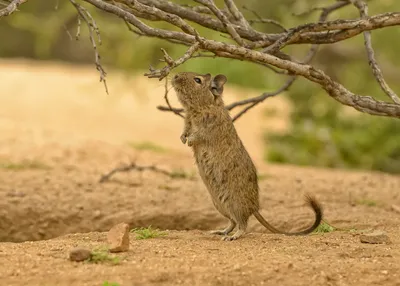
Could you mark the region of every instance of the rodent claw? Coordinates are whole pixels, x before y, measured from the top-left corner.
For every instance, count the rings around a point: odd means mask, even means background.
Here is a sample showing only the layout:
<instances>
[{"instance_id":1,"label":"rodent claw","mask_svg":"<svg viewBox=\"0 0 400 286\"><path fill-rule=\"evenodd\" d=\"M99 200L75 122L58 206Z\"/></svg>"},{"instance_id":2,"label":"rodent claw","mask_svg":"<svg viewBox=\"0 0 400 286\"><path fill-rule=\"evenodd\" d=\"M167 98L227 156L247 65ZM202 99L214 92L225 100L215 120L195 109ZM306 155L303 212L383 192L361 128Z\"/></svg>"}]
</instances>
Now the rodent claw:
<instances>
[{"instance_id":1,"label":"rodent claw","mask_svg":"<svg viewBox=\"0 0 400 286\"><path fill-rule=\"evenodd\" d=\"M185 134L182 134L180 137L181 140L183 144L185 144L187 140L187 138Z\"/></svg>"},{"instance_id":2,"label":"rodent claw","mask_svg":"<svg viewBox=\"0 0 400 286\"><path fill-rule=\"evenodd\" d=\"M233 236L225 236L220 240L227 241L232 241L237 239L237 236L236 238L233 234Z\"/></svg>"}]
</instances>

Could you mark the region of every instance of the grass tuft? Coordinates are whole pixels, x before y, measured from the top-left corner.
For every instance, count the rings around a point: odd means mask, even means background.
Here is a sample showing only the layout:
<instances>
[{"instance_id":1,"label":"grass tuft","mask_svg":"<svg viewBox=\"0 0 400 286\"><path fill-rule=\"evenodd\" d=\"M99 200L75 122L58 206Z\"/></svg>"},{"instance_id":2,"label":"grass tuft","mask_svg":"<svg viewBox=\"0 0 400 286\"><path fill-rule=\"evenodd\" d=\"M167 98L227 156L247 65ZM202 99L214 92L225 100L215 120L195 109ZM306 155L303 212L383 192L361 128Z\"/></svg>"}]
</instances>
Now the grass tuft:
<instances>
[{"instance_id":1,"label":"grass tuft","mask_svg":"<svg viewBox=\"0 0 400 286\"><path fill-rule=\"evenodd\" d=\"M360 205L364 205L372 207L373 206L377 206L377 202L373 200L369 199L360 199L362 200L358 200L356 203Z\"/></svg>"},{"instance_id":2,"label":"grass tuft","mask_svg":"<svg viewBox=\"0 0 400 286\"><path fill-rule=\"evenodd\" d=\"M167 150L163 147L148 141L143 141L145 142L133 142L128 144L133 148L137 150L147 150L159 153L165 153Z\"/></svg>"},{"instance_id":3,"label":"grass tuft","mask_svg":"<svg viewBox=\"0 0 400 286\"><path fill-rule=\"evenodd\" d=\"M313 231L313 233L320 234L324 233L328 233L332 232L336 230L336 228L327 223L328 222L322 221L318 227Z\"/></svg>"},{"instance_id":4,"label":"grass tuft","mask_svg":"<svg viewBox=\"0 0 400 286\"><path fill-rule=\"evenodd\" d=\"M103 282L102 286L120 286L120 284L116 282L110 282L106 281L104 282Z\"/></svg>"},{"instance_id":5,"label":"grass tuft","mask_svg":"<svg viewBox=\"0 0 400 286\"><path fill-rule=\"evenodd\" d=\"M160 229L154 229L150 226L146 228L142 227L143 228L135 228L131 230L131 232L136 233L136 239L144 239L155 238L167 235L167 233L159 230Z\"/></svg>"},{"instance_id":6,"label":"grass tuft","mask_svg":"<svg viewBox=\"0 0 400 286\"><path fill-rule=\"evenodd\" d=\"M34 169L47 170L51 168L47 165L41 162L32 160L25 160L21 162L0 162L0 169L10 170L14 171L18 171Z\"/></svg>"},{"instance_id":7,"label":"grass tuft","mask_svg":"<svg viewBox=\"0 0 400 286\"><path fill-rule=\"evenodd\" d=\"M170 177L176 179L187 179L191 180L195 178L196 174L195 172L190 173L184 170L180 169L175 169L170 173Z\"/></svg>"},{"instance_id":8,"label":"grass tuft","mask_svg":"<svg viewBox=\"0 0 400 286\"><path fill-rule=\"evenodd\" d=\"M97 264L100 263L104 263L119 264L121 260L120 257L116 256L110 254L107 247L101 247L103 248L99 248L92 251L92 253L91 257L87 260L88 262Z\"/></svg>"}]
</instances>

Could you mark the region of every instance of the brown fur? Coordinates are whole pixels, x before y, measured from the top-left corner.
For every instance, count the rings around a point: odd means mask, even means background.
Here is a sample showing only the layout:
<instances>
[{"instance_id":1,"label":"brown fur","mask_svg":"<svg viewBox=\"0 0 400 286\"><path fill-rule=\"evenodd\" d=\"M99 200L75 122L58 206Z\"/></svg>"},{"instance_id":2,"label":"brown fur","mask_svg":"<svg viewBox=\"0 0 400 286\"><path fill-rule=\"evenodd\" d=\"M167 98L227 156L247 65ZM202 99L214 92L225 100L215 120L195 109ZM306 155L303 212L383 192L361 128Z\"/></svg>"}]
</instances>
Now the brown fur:
<instances>
[{"instance_id":1,"label":"brown fur","mask_svg":"<svg viewBox=\"0 0 400 286\"><path fill-rule=\"evenodd\" d=\"M218 211L230 221L229 225L223 230L214 231L211 233L224 235L223 240L235 240L245 233L249 217L253 214L260 223L272 232L290 235L299 235L311 233L320 223L322 219L322 209L314 198L307 196L307 203L315 211L315 223L306 230L294 233L288 233L277 230L264 219L259 212L259 191L257 171L250 157L236 131L229 113L224 107L224 103L222 98L223 86L226 81L226 77L220 74L213 78L208 74L202 75L189 72L183 72L174 76L172 83L178 98L184 108L186 113L183 133L181 137L182 142L191 146L200 175L210 194L214 205ZM237 232L231 236L226 236L237 226Z\"/></svg>"}]
</instances>

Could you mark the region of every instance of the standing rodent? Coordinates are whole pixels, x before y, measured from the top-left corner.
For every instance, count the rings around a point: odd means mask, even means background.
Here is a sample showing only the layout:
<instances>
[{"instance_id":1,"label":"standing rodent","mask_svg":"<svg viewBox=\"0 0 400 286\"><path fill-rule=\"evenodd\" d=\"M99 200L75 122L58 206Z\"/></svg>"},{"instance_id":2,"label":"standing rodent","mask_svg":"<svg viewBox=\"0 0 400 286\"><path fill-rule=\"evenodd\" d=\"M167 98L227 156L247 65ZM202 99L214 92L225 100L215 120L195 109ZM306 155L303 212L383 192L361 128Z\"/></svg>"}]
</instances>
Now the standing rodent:
<instances>
[{"instance_id":1,"label":"standing rodent","mask_svg":"<svg viewBox=\"0 0 400 286\"><path fill-rule=\"evenodd\" d=\"M200 74L189 72L183 72L175 75L172 80L172 85L176 92L178 99L184 108L186 114L183 133L181 137L182 142L191 146L200 175L210 194L214 205L218 211L230 221L229 225L223 230L211 231L212 234L224 235L223 240L236 240L245 233L250 215L254 215L261 224L273 233L279 233L289 235L303 235L311 233L320 223L322 219L322 208L313 197L306 195L306 201L315 213L315 221L313 225L305 230L294 233L289 233L280 231L268 223L259 212L259 191L257 170L237 133L229 113L224 107L224 103L222 97L223 87L228 79L223 75L218 75L213 78L210 74ZM238 230L231 236L227 235L238 225Z\"/></svg>"}]
</instances>

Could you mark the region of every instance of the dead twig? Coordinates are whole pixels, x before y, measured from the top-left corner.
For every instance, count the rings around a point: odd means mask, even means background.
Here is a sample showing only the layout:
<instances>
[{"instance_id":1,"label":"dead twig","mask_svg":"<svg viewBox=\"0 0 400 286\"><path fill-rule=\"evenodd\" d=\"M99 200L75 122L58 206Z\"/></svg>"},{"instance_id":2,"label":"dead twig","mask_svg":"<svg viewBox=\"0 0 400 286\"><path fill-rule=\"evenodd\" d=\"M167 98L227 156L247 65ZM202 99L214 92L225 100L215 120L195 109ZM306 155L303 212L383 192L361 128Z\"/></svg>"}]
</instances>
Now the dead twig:
<instances>
[{"instance_id":1,"label":"dead twig","mask_svg":"<svg viewBox=\"0 0 400 286\"><path fill-rule=\"evenodd\" d=\"M287 30L282 24L275 20L271 19L267 19L263 18L255 11L246 7L247 6L243 6L243 9L245 9L252 13L258 19L254 20L249 20L250 25L254 24L255 23L265 23L272 24L278 27L284 31L287 32Z\"/></svg>"},{"instance_id":2,"label":"dead twig","mask_svg":"<svg viewBox=\"0 0 400 286\"><path fill-rule=\"evenodd\" d=\"M200 43L197 42L191 46L185 53L183 56L174 61L168 54L164 49L161 49L164 55L164 59L167 64L168 65L163 68L158 70L150 68L150 72L149 73L145 73L144 75L150 78L159 78L159 80L161 80L169 74L172 69L182 64L191 58L194 53L199 49Z\"/></svg>"},{"instance_id":3,"label":"dead twig","mask_svg":"<svg viewBox=\"0 0 400 286\"><path fill-rule=\"evenodd\" d=\"M396 93L392 90L386 82L375 58L375 54L374 50L372 46L371 37L371 32L369 31L364 32L364 42L368 57L369 63L374 75L382 90L391 98L394 103L400 104L400 99ZM365 1L359 0L350 0L351 3L359 10L361 18L364 19L368 18L368 7Z\"/></svg>"},{"instance_id":4,"label":"dead twig","mask_svg":"<svg viewBox=\"0 0 400 286\"><path fill-rule=\"evenodd\" d=\"M168 78L166 78L165 81L165 91L164 98L167 104L170 111L171 111L175 114L183 118L185 117L181 114L181 111L177 111L176 109L171 106L168 98L169 89L168 88Z\"/></svg>"},{"instance_id":5,"label":"dead twig","mask_svg":"<svg viewBox=\"0 0 400 286\"><path fill-rule=\"evenodd\" d=\"M101 45L101 39L100 32L97 26L96 22L88 10L79 4L74 0L69 0L76 9L78 13L78 24L76 38L78 41L80 34L80 23L81 25L80 19L82 19L87 25L89 33L89 37L93 47L95 55L95 65L100 74L100 82L103 82L107 95L108 93L108 89L106 79L107 74L102 66L100 61L100 57L94 35L95 32L99 45Z\"/></svg>"},{"instance_id":6,"label":"dead twig","mask_svg":"<svg viewBox=\"0 0 400 286\"><path fill-rule=\"evenodd\" d=\"M312 8L300 13L292 13L293 16L302 17L311 14L312 12L319 11L324 11L328 8L324 7L314 7ZM339 6L343 7L350 4L350 2L345 0L346 1L341 0L337 0L337 3L334 4L330 7Z\"/></svg>"},{"instance_id":7,"label":"dead twig","mask_svg":"<svg viewBox=\"0 0 400 286\"><path fill-rule=\"evenodd\" d=\"M99 183L103 183L110 180L110 179L114 174L124 172L136 171L141 172L146 171L150 171L165 175L174 178L175 176L171 173L165 170L159 168L153 165L147 166L142 166L138 165L134 162L131 163L125 166L117 167L113 169L107 173L102 175L100 179L99 178Z\"/></svg>"},{"instance_id":8,"label":"dead twig","mask_svg":"<svg viewBox=\"0 0 400 286\"><path fill-rule=\"evenodd\" d=\"M270 93L264 93L258 97L252 98L247 102L252 104L246 107L236 115L234 116L232 120L235 121L239 118L249 110L265 100L266 99L277 95L288 89L294 82L296 79L296 77L291 77L282 87L275 91ZM228 107L228 108L232 109L237 106L239 106L239 104L235 103Z\"/></svg>"}]
</instances>

